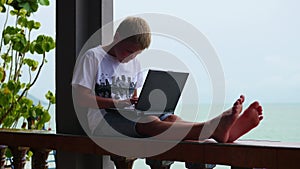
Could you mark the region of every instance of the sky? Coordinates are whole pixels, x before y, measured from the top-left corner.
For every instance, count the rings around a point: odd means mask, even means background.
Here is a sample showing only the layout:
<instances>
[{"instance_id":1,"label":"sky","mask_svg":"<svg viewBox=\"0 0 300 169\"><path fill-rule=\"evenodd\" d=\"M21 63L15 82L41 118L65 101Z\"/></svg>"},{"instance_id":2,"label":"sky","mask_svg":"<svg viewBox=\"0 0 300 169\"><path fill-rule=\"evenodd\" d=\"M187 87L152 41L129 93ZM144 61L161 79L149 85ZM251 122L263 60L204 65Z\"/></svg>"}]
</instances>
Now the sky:
<instances>
[{"instance_id":1,"label":"sky","mask_svg":"<svg viewBox=\"0 0 300 169\"><path fill-rule=\"evenodd\" d=\"M299 49L300 39L300 12L297 8L300 4L298 0L246 0L242 1L236 0L217 1L217 0L206 1L202 0L176 1L167 0L161 1L155 0L151 1L131 0L114 0L114 16L115 20L121 19L127 16L145 13L157 13L169 15L179 18L194 26L205 35L215 49L222 66L225 78L225 90L226 102L231 102L241 94L246 95L247 101L257 100L263 102L300 102L300 95L298 94L300 90L300 53ZM183 52L183 44L172 45L172 39L163 38L168 39L164 45L162 42L163 37L154 37L149 50L157 49L171 53L179 58L183 56L190 57L186 52ZM198 82L199 90L203 90L201 98L211 98L211 86L208 73L202 82ZM198 65L200 70L205 73L205 69L203 65Z\"/></svg>"},{"instance_id":2,"label":"sky","mask_svg":"<svg viewBox=\"0 0 300 169\"><path fill-rule=\"evenodd\" d=\"M296 9L300 4L298 0L247 0L241 1L235 0L217 1L191 0L187 2L168 0L161 1L155 0L151 1L131 0L114 0L114 19L118 20L130 15L146 13L153 13L164 14L176 17L196 27L209 41L214 48L221 63L225 79L225 90L226 102L231 102L241 94L245 94L248 101L258 100L262 102L300 102L300 69L299 65L300 57L299 45L300 37L300 20L299 22L300 11ZM149 49L145 54L157 50L173 55L177 58L189 59L193 53L180 42L170 38L161 36L154 36L152 43ZM46 93L49 89L55 91L55 55L53 50L48 56L48 61L36 86L32 90L32 95L45 99L42 93ZM51 1L49 7L41 7L38 13L32 17L41 22L41 26L40 30L55 38L55 1ZM205 101L209 101L212 93L211 81L204 64L199 64L198 68L201 75L201 81L195 79L200 93L200 97ZM1 14L0 25L4 20Z\"/></svg>"}]
</instances>

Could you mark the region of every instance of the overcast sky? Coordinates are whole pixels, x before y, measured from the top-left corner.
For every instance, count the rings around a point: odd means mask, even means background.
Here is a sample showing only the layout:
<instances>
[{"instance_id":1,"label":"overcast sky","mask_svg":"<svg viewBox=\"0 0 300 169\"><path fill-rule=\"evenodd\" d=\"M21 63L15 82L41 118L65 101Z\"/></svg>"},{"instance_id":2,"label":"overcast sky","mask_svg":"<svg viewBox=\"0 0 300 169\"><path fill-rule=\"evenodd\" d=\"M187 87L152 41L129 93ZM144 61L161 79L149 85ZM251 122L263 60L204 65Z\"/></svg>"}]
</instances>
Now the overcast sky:
<instances>
[{"instance_id":1,"label":"overcast sky","mask_svg":"<svg viewBox=\"0 0 300 169\"><path fill-rule=\"evenodd\" d=\"M115 19L119 19L129 15L133 15L143 13L160 13L175 16L195 26L198 30L204 34L215 48L218 54L225 75L226 91L226 101L230 102L241 93L245 94L249 101L258 100L262 102L300 102L300 49L300 19L299 21L300 12L298 8L300 5L300 1L296 0L233 0L220 1L214 0L207 1L201 0L180 1L168 0L160 0L144 1L138 0L115 0L114 4L115 8L114 14ZM151 47L153 48L167 51L175 55L187 55L170 44L172 40L163 46L160 41L154 39ZM200 82L204 88L209 88L205 82Z\"/></svg>"},{"instance_id":2,"label":"overcast sky","mask_svg":"<svg viewBox=\"0 0 300 169\"><path fill-rule=\"evenodd\" d=\"M236 0L216 1L192 0L188 1L160 0L145 1L137 0L114 0L114 6L115 10L114 15L115 20L131 15L145 13L161 13L171 15L184 20L194 26L207 37L216 50L224 72L226 87L226 101L230 102L242 93L246 95L249 101L255 100L259 100L263 102L300 102L300 65L300 52L299 48L300 40L300 11L296 8L300 6L300 1L296 0L246 0L242 1ZM42 71L42 76L37 83L44 84L37 87L33 88L33 95L39 95L50 89L54 91L54 74L55 61L53 51L49 56L46 70ZM55 36L55 2L51 1L50 7L41 7L41 11L33 17L41 22L41 30L48 35ZM169 52L178 57L185 55L189 57L183 48L181 44L171 39L159 37L154 37L150 49L157 49ZM204 75L201 89L205 91L211 90L208 75ZM203 92L204 97L210 98L210 92ZM206 72L200 64L199 71ZM4 19L2 14L0 22L1 25ZM174 48L173 44L180 47Z\"/></svg>"}]
</instances>

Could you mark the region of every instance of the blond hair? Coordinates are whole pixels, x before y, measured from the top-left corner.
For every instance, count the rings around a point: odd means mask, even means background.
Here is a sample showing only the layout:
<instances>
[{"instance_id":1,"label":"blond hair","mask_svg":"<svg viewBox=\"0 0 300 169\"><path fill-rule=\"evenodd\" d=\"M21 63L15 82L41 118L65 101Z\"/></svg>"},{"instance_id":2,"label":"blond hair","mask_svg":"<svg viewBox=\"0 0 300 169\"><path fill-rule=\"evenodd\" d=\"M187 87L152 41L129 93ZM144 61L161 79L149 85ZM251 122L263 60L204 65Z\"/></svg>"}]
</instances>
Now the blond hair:
<instances>
[{"instance_id":1,"label":"blond hair","mask_svg":"<svg viewBox=\"0 0 300 169\"><path fill-rule=\"evenodd\" d=\"M122 21L115 32L119 34L121 41L122 41L126 40L134 43L139 44L142 50L149 47L151 40L151 33L150 28L148 24L144 19L137 17L128 17Z\"/></svg>"}]
</instances>

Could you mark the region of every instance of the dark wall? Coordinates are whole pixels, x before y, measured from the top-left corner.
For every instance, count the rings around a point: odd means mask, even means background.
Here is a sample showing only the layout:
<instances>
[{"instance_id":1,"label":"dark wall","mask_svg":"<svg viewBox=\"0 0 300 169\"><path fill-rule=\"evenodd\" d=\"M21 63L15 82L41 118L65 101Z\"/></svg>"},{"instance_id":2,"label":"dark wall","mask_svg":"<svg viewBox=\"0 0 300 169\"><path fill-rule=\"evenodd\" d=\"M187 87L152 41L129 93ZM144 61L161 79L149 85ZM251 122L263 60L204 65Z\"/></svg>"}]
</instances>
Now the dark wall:
<instances>
[{"instance_id":1,"label":"dark wall","mask_svg":"<svg viewBox=\"0 0 300 169\"><path fill-rule=\"evenodd\" d=\"M56 8L57 12L56 21L57 22L56 29L56 93L57 97L56 110L56 123L57 132L61 133L78 134L84 134L84 133L79 124L74 108L72 100L71 80L72 78L73 70L77 55L87 39L96 31L101 27L101 1L97 0L79 0L75 1L57 1Z\"/></svg>"},{"instance_id":2,"label":"dark wall","mask_svg":"<svg viewBox=\"0 0 300 169\"><path fill-rule=\"evenodd\" d=\"M73 70L77 55L87 39L97 30L101 28L102 20L102 0L82 0L70 1L60 0L56 2L56 100L56 125L57 133L76 134L85 135L85 133L80 125L75 112L72 99L71 79L72 79ZM56 168L59 169L71 169L102 168L101 157L96 157L96 156L57 151ZM112 13L112 11L108 13Z\"/></svg>"}]
</instances>

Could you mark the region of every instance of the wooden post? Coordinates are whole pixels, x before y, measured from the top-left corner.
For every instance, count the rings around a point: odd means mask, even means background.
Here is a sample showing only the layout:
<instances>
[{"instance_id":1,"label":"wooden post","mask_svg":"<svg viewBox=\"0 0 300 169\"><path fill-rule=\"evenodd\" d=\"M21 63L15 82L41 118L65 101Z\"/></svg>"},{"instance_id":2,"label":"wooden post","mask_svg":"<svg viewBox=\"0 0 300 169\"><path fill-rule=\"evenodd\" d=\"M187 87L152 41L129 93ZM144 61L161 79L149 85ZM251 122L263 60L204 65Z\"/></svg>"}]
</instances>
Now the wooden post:
<instances>
[{"instance_id":1,"label":"wooden post","mask_svg":"<svg viewBox=\"0 0 300 169\"><path fill-rule=\"evenodd\" d=\"M14 167L14 169L24 169L26 162L26 154L29 149L29 147L22 147L18 146L16 147L9 147L9 148L11 151L13 156L13 160L12 164Z\"/></svg>"},{"instance_id":2,"label":"wooden post","mask_svg":"<svg viewBox=\"0 0 300 169\"><path fill-rule=\"evenodd\" d=\"M113 13L112 9L113 0L105 0L105 4L103 4L103 0L75 0L71 1L59 0L56 3L56 129L57 133L72 134L87 135L83 129L89 127L81 125L74 108L72 96L72 88L70 84L71 80L72 80L73 70L77 57L83 46L90 36L103 26L102 13L105 8L105 14L106 22L112 21L113 17ZM61 169L71 169L102 168L102 156L91 154L84 154L73 152L69 152L58 149L56 153L56 168ZM83 118L87 116L82 113ZM67 116L69 120L65 120ZM108 9L106 4L108 4L109 8Z\"/></svg>"},{"instance_id":3,"label":"wooden post","mask_svg":"<svg viewBox=\"0 0 300 169\"><path fill-rule=\"evenodd\" d=\"M6 158L5 155L7 147L8 146L2 145L0 145L0 169L4 169L5 159Z\"/></svg>"},{"instance_id":4,"label":"wooden post","mask_svg":"<svg viewBox=\"0 0 300 169\"><path fill-rule=\"evenodd\" d=\"M170 169L171 165L175 162L173 161L162 160L146 159L146 164L150 166L151 168L152 169Z\"/></svg>"},{"instance_id":5,"label":"wooden post","mask_svg":"<svg viewBox=\"0 0 300 169\"><path fill-rule=\"evenodd\" d=\"M132 169L133 164L136 159L137 158L128 158L119 156L115 156L113 155L110 157L111 159L114 163L117 169Z\"/></svg>"},{"instance_id":6,"label":"wooden post","mask_svg":"<svg viewBox=\"0 0 300 169\"><path fill-rule=\"evenodd\" d=\"M47 161L49 153L52 150L48 149L31 149L33 153L32 160L32 168L35 169L48 169L48 165Z\"/></svg>"}]
</instances>

